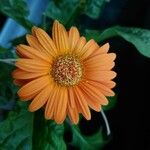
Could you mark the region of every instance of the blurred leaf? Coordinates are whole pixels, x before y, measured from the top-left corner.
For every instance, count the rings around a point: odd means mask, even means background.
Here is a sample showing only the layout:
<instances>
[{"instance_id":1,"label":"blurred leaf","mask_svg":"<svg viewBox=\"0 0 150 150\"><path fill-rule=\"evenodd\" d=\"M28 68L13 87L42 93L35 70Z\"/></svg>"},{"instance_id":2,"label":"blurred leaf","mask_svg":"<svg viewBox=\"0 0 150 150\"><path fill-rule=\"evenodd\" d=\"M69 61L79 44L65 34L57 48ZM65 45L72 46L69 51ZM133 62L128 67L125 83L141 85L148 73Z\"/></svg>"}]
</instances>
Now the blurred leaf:
<instances>
[{"instance_id":1,"label":"blurred leaf","mask_svg":"<svg viewBox=\"0 0 150 150\"><path fill-rule=\"evenodd\" d=\"M23 0L0 0L0 11L7 16L13 19L19 23L20 24L27 29L29 29L33 26L31 22L25 17L27 17L29 13L26 2Z\"/></svg>"},{"instance_id":2,"label":"blurred leaf","mask_svg":"<svg viewBox=\"0 0 150 150\"><path fill-rule=\"evenodd\" d=\"M86 5L84 12L85 14L94 19L97 19L99 17L103 7L106 2L106 0L87 0Z\"/></svg>"},{"instance_id":3,"label":"blurred leaf","mask_svg":"<svg viewBox=\"0 0 150 150\"><path fill-rule=\"evenodd\" d=\"M14 107L16 99L17 98L16 93L18 89L12 82L11 78L10 80L11 77L8 77L6 81L6 79L4 80L0 80L0 87L2 87L0 90L0 109L7 110L12 110Z\"/></svg>"},{"instance_id":4,"label":"blurred leaf","mask_svg":"<svg viewBox=\"0 0 150 150\"><path fill-rule=\"evenodd\" d=\"M49 121L48 126L48 131L47 135L48 133L49 143L49 149L62 150L66 150L66 145L63 138L64 132L64 124L58 125L53 121L54 122L50 121L52 122Z\"/></svg>"},{"instance_id":5,"label":"blurred leaf","mask_svg":"<svg viewBox=\"0 0 150 150\"><path fill-rule=\"evenodd\" d=\"M3 87L3 82L5 82L6 80L6 82L11 80L12 76L11 78L11 72L14 68L14 66L9 65L2 62L0 62L0 71L1 69L0 76L0 85L2 82L2 86L1 87ZM7 58L5 59L9 58L13 58L13 51L10 50L10 49L6 49L2 52L1 50L0 55L0 59L4 59ZM0 88L0 90L4 90L1 88Z\"/></svg>"},{"instance_id":6,"label":"blurred leaf","mask_svg":"<svg viewBox=\"0 0 150 150\"><path fill-rule=\"evenodd\" d=\"M93 39L97 42L100 42L101 38L100 35L102 32L98 30L92 30L86 29L85 32L84 36L85 36L87 40Z\"/></svg>"},{"instance_id":7,"label":"blurred leaf","mask_svg":"<svg viewBox=\"0 0 150 150\"><path fill-rule=\"evenodd\" d=\"M14 68L14 66L6 64L2 62L0 62L0 70L1 68L0 77L0 88L1 86L0 91L0 109L7 110L12 110L14 107L15 102L16 98L16 95L17 87L13 84L12 79L11 73ZM8 58L13 56L12 51L8 50L10 49L4 49L6 50L1 53L0 54L0 58L4 59L8 57Z\"/></svg>"},{"instance_id":8,"label":"blurred leaf","mask_svg":"<svg viewBox=\"0 0 150 150\"><path fill-rule=\"evenodd\" d=\"M50 0L47 8L45 12L45 15L50 18L54 20L56 19L58 20L65 25L69 24L72 20L74 20L82 14L85 14L90 17L94 19L98 18L106 1L104 0L71 0L52 0L51 2Z\"/></svg>"},{"instance_id":9,"label":"blurred leaf","mask_svg":"<svg viewBox=\"0 0 150 150\"><path fill-rule=\"evenodd\" d=\"M0 97L0 110L2 105L3 106L7 104L6 101L5 97L1 96Z\"/></svg>"},{"instance_id":10,"label":"blurred leaf","mask_svg":"<svg viewBox=\"0 0 150 150\"><path fill-rule=\"evenodd\" d=\"M26 35L24 35L19 37L18 37L12 40L11 42L13 46L16 46L22 43L24 43L25 45L26 41Z\"/></svg>"},{"instance_id":11,"label":"blurred leaf","mask_svg":"<svg viewBox=\"0 0 150 150\"><path fill-rule=\"evenodd\" d=\"M20 102L18 106L15 110L10 112L6 120L0 122L0 148L3 150L9 150L7 149L16 150L31 150L32 148L32 139L33 121L33 115L29 112L27 111L27 107L25 102Z\"/></svg>"},{"instance_id":12,"label":"blurred leaf","mask_svg":"<svg viewBox=\"0 0 150 150\"><path fill-rule=\"evenodd\" d=\"M78 0L57 0L59 1L55 0L51 0L53 1L50 1L45 12L45 15L49 17L54 20L56 19L58 20L65 25L72 19L73 19L73 16L77 14L75 13L78 13L77 9L78 10L80 6L80 1Z\"/></svg>"},{"instance_id":13,"label":"blurred leaf","mask_svg":"<svg viewBox=\"0 0 150 150\"><path fill-rule=\"evenodd\" d=\"M103 131L100 131L95 134L91 136L86 136L82 135L78 126L72 126L73 138L73 139L71 144L75 146L76 147L77 147L81 150L100 150L107 142L104 138L102 132Z\"/></svg>"},{"instance_id":14,"label":"blurred leaf","mask_svg":"<svg viewBox=\"0 0 150 150\"><path fill-rule=\"evenodd\" d=\"M64 129L64 125L58 125L53 121L50 120L50 121L45 120L44 115L44 111L42 110L38 110L40 111L35 112L35 117L34 122L35 122L34 126L33 139L33 149L38 150L65 150L66 148L66 147L65 143L63 139ZM40 128L40 133L39 131Z\"/></svg>"},{"instance_id":15,"label":"blurred leaf","mask_svg":"<svg viewBox=\"0 0 150 150\"><path fill-rule=\"evenodd\" d=\"M6 52L8 49L0 46L0 54Z\"/></svg>"},{"instance_id":16,"label":"blurred leaf","mask_svg":"<svg viewBox=\"0 0 150 150\"><path fill-rule=\"evenodd\" d=\"M116 95L112 97L107 97L109 102L107 106L103 106L103 110L105 111L110 110L115 107L115 106L117 102L117 95Z\"/></svg>"},{"instance_id":17,"label":"blurred leaf","mask_svg":"<svg viewBox=\"0 0 150 150\"><path fill-rule=\"evenodd\" d=\"M112 37L119 36L126 40L127 41L133 44L137 49L140 53L147 57L150 57L150 30L137 28L131 28L116 26L117 27L112 27L105 30L101 33L100 31L96 31L88 30L86 31L86 35L88 38L92 38L92 35L94 39L99 42L103 41Z\"/></svg>"}]
</instances>

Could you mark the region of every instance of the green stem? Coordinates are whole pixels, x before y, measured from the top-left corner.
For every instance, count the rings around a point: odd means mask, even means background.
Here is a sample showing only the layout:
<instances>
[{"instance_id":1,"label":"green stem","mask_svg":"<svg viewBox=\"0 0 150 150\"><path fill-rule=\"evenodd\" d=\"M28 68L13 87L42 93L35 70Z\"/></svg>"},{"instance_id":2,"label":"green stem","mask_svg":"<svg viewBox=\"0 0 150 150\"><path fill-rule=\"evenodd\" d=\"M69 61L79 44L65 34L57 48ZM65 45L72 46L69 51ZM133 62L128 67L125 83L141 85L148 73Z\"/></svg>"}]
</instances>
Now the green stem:
<instances>
[{"instance_id":1,"label":"green stem","mask_svg":"<svg viewBox=\"0 0 150 150\"><path fill-rule=\"evenodd\" d=\"M9 59L0 59L0 63L1 62L11 65L15 66L15 63L17 59L13 59L11 58Z\"/></svg>"},{"instance_id":2,"label":"green stem","mask_svg":"<svg viewBox=\"0 0 150 150\"><path fill-rule=\"evenodd\" d=\"M105 123L106 128L107 132L107 136L108 136L112 133L111 132L110 128L109 123L105 114L102 108L101 110L101 114Z\"/></svg>"}]
</instances>

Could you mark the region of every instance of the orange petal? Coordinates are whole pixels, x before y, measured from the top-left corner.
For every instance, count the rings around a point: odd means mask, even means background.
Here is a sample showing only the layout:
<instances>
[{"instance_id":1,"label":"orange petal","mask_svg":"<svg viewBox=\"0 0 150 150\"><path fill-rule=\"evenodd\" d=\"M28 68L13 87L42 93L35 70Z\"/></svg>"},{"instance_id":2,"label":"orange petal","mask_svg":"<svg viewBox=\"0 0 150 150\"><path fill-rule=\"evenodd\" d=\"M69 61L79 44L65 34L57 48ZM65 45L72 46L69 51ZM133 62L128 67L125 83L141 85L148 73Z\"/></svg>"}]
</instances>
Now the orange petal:
<instances>
[{"instance_id":1,"label":"orange petal","mask_svg":"<svg viewBox=\"0 0 150 150\"><path fill-rule=\"evenodd\" d=\"M61 24L56 20L55 19L52 30L52 34L53 40L56 46L60 53L63 53L61 54L68 52L69 48L69 41L67 32L63 25Z\"/></svg>"},{"instance_id":2,"label":"orange petal","mask_svg":"<svg viewBox=\"0 0 150 150\"><path fill-rule=\"evenodd\" d=\"M28 58L28 57L22 54L16 49L16 53L18 57L19 56L21 58ZM16 46L16 48L17 48L17 47Z\"/></svg>"},{"instance_id":3,"label":"orange petal","mask_svg":"<svg viewBox=\"0 0 150 150\"><path fill-rule=\"evenodd\" d=\"M69 99L68 104L69 102L70 107L74 108L75 106L75 99L73 89L71 86L69 89L68 87L68 93Z\"/></svg>"},{"instance_id":4,"label":"orange petal","mask_svg":"<svg viewBox=\"0 0 150 150\"><path fill-rule=\"evenodd\" d=\"M116 85L117 84L113 81L103 81L99 82L101 83L108 87L109 88L114 88Z\"/></svg>"},{"instance_id":5,"label":"orange petal","mask_svg":"<svg viewBox=\"0 0 150 150\"><path fill-rule=\"evenodd\" d=\"M79 54L79 55L81 58L81 60L84 60L85 59L92 54L95 50L99 48L98 44L92 39L91 40L86 43L86 44L81 50Z\"/></svg>"},{"instance_id":6,"label":"orange petal","mask_svg":"<svg viewBox=\"0 0 150 150\"><path fill-rule=\"evenodd\" d=\"M27 72L20 69L17 69L13 71L12 74L13 78L18 79L30 79L39 77L48 74L44 72L36 73L31 72L33 73L29 72Z\"/></svg>"},{"instance_id":7,"label":"orange petal","mask_svg":"<svg viewBox=\"0 0 150 150\"><path fill-rule=\"evenodd\" d=\"M37 110L43 106L46 102L47 101L51 91L50 85L47 85L33 100L29 106L29 111L32 112L36 111Z\"/></svg>"},{"instance_id":8,"label":"orange petal","mask_svg":"<svg viewBox=\"0 0 150 150\"><path fill-rule=\"evenodd\" d=\"M68 115L70 119L73 124L77 124L79 121L79 114L77 108L75 107L77 107L76 105L73 109L69 104L68 107Z\"/></svg>"},{"instance_id":9,"label":"orange petal","mask_svg":"<svg viewBox=\"0 0 150 150\"><path fill-rule=\"evenodd\" d=\"M68 88L68 110L67 108L68 112L68 115L73 124L77 124L79 120L79 115L78 110L77 106L78 107L75 101L75 94L72 87Z\"/></svg>"},{"instance_id":10,"label":"orange petal","mask_svg":"<svg viewBox=\"0 0 150 150\"><path fill-rule=\"evenodd\" d=\"M51 84L51 90L49 91L51 91L46 105L45 112L45 119L47 119L48 120L53 118L54 116L53 117L54 113L54 110L55 106L54 108L55 102L56 99L55 99L58 94L59 96L59 89L57 85L58 84Z\"/></svg>"},{"instance_id":11,"label":"orange petal","mask_svg":"<svg viewBox=\"0 0 150 150\"><path fill-rule=\"evenodd\" d=\"M50 84L50 77L48 76L44 76L42 77L41 77L32 81L28 83L19 89L21 90L18 91L18 95L24 100L28 100L32 98L38 94L43 88L49 84Z\"/></svg>"},{"instance_id":12,"label":"orange petal","mask_svg":"<svg viewBox=\"0 0 150 150\"><path fill-rule=\"evenodd\" d=\"M80 38L77 43L74 49L74 54L77 55L79 54L81 50L84 46L86 44L86 40L85 37L80 37Z\"/></svg>"},{"instance_id":13,"label":"orange petal","mask_svg":"<svg viewBox=\"0 0 150 150\"><path fill-rule=\"evenodd\" d=\"M39 28L35 26L33 26L32 29L32 35L36 37L36 35L35 30Z\"/></svg>"},{"instance_id":14,"label":"orange petal","mask_svg":"<svg viewBox=\"0 0 150 150\"><path fill-rule=\"evenodd\" d=\"M33 59L35 60L31 59L18 59L15 65L19 68L26 71L31 72L43 72L48 73L50 68L50 64L44 61L41 60L37 60Z\"/></svg>"},{"instance_id":15,"label":"orange petal","mask_svg":"<svg viewBox=\"0 0 150 150\"><path fill-rule=\"evenodd\" d=\"M18 46L17 45L17 50L19 53L20 54L21 54L27 58L36 59L41 59L48 62L51 62L53 60L49 60L51 59L46 55L45 54L40 52L41 51L38 51L35 49L29 46L28 46L21 44Z\"/></svg>"},{"instance_id":16,"label":"orange petal","mask_svg":"<svg viewBox=\"0 0 150 150\"><path fill-rule=\"evenodd\" d=\"M102 93L103 94L106 96L114 96L115 94L111 89L104 85L98 82L90 81L87 82L93 86L97 87Z\"/></svg>"},{"instance_id":17,"label":"orange petal","mask_svg":"<svg viewBox=\"0 0 150 150\"><path fill-rule=\"evenodd\" d=\"M83 86L79 86L83 94L86 99L87 103L88 103L89 107L98 112L101 110L101 106L100 101L96 99L93 97L92 96L87 89Z\"/></svg>"},{"instance_id":18,"label":"orange petal","mask_svg":"<svg viewBox=\"0 0 150 150\"><path fill-rule=\"evenodd\" d=\"M107 43L97 49L95 50L91 56L92 57L103 54L106 54L109 50L110 46L109 43Z\"/></svg>"},{"instance_id":19,"label":"orange petal","mask_svg":"<svg viewBox=\"0 0 150 150\"><path fill-rule=\"evenodd\" d=\"M30 46L34 48L38 51L45 52L45 51L44 47L40 44L37 38L31 35L26 35L27 42L28 42ZM49 55L48 55L49 57L51 56Z\"/></svg>"},{"instance_id":20,"label":"orange petal","mask_svg":"<svg viewBox=\"0 0 150 150\"><path fill-rule=\"evenodd\" d=\"M14 84L18 86L22 86L28 83L30 81L25 80L27 81L23 80L15 79L13 82Z\"/></svg>"},{"instance_id":21,"label":"orange petal","mask_svg":"<svg viewBox=\"0 0 150 150\"><path fill-rule=\"evenodd\" d=\"M78 29L75 27L71 27L71 29L69 31L69 50L71 53L74 49L80 37L80 35Z\"/></svg>"},{"instance_id":22,"label":"orange petal","mask_svg":"<svg viewBox=\"0 0 150 150\"><path fill-rule=\"evenodd\" d=\"M88 64L84 65L86 72L92 72L96 70L103 71L108 71L112 69L115 65L115 62L110 62L112 63L108 63L105 65L99 65L101 66L96 65L96 64L92 66L93 65L86 65Z\"/></svg>"},{"instance_id":23,"label":"orange petal","mask_svg":"<svg viewBox=\"0 0 150 150\"><path fill-rule=\"evenodd\" d=\"M89 58L84 61L84 64L88 66L94 66L92 67L96 66L99 66L106 65L114 61L116 57L116 54L114 53L110 53L108 54L104 54L92 57Z\"/></svg>"},{"instance_id":24,"label":"orange petal","mask_svg":"<svg viewBox=\"0 0 150 150\"><path fill-rule=\"evenodd\" d=\"M99 101L101 105L107 105L108 103L108 101L106 97L102 94L101 90L96 87L93 86L87 83L89 82L87 80L84 84L82 81L82 85L81 85L84 90L85 91L90 94L93 98L93 101L95 98L95 101Z\"/></svg>"},{"instance_id":25,"label":"orange petal","mask_svg":"<svg viewBox=\"0 0 150 150\"><path fill-rule=\"evenodd\" d=\"M94 71L92 72L87 72L85 76L85 78L90 80L97 81L107 81L112 79L116 77L116 72L112 71Z\"/></svg>"},{"instance_id":26,"label":"orange petal","mask_svg":"<svg viewBox=\"0 0 150 150\"><path fill-rule=\"evenodd\" d=\"M46 53L50 55L51 56L55 57L57 53L57 51L56 47L54 43L48 34L43 30L39 28L35 29L36 36L38 39L38 40L40 43L44 48Z\"/></svg>"},{"instance_id":27,"label":"orange petal","mask_svg":"<svg viewBox=\"0 0 150 150\"><path fill-rule=\"evenodd\" d=\"M75 95L76 93L76 99L77 97L76 101L78 101L79 105L80 108L82 112L81 112L86 119L89 120L91 119L91 114L89 108L87 104L87 100L86 102L84 95L83 97L83 94L79 88L78 87L74 87Z\"/></svg>"},{"instance_id":28,"label":"orange petal","mask_svg":"<svg viewBox=\"0 0 150 150\"><path fill-rule=\"evenodd\" d=\"M68 92L66 87L60 87L60 90L58 94L55 98L55 109L54 118L57 123L60 124L63 122L66 117L67 110L68 96Z\"/></svg>"}]
</instances>

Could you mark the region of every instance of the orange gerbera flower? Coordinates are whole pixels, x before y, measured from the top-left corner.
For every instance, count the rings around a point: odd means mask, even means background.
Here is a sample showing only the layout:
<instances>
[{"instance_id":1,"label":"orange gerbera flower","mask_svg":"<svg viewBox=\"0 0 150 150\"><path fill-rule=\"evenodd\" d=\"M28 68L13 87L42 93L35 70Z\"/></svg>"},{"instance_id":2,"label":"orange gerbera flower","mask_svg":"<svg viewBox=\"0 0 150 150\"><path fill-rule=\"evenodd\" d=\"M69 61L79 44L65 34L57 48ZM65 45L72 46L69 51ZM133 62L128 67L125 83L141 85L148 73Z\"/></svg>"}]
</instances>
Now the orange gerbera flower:
<instances>
[{"instance_id":1,"label":"orange gerbera flower","mask_svg":"<svg viewBox=\"0 0 150 150\"><path fill-rule=\"evenodd\" d=\"M110 70L115 66L114 60L116 56L114 53L107 53L109 49L109 45L108 43L100 47L93 39L86 41L85 37L80 37L77 27L71 27L68 33L63 25L56 20L53 25L52 32L52 38L44 31L41 28L33 27L32 31L32 35L27 35L27 39L29 46L20 44L22 45L17 46L17 52L20 57L16 63L17 69L13 72L13 76L15 79L15 83L21 86L20 91L19 89L18 94L23 101L33 99L29 107L29 111L33 112L44 106L46 119L51 119L55 120L58 124L62 123L67 115L73 123L77 124L79 120L79 113L82 113L84 117L88 120L92 119L89 107L96 111L100 111L102 105L107 105L108 103L106 96L114 96L114 93L111 89L116 85L112 80L116 75L116 73Z\"/></svg>"}]
</instances>

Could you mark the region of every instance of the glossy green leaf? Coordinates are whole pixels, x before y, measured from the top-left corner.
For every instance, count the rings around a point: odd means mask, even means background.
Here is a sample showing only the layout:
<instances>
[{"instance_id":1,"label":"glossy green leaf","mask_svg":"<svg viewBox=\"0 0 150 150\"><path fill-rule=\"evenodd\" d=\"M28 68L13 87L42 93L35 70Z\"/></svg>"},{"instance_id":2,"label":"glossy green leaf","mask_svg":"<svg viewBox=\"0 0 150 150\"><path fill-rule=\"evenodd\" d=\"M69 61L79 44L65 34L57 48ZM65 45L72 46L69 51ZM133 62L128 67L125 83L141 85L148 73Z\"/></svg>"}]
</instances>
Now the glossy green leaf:
<instances>
[{"instance_id":1,"label":"glossy green leaf","mask_svg":"<svg viewBox=\"0 0 150 150\"><path fill-rule=\"evenodd\" d=\"M100 15L101 11L102 12L104 4L106 3L106 0L87 0L87 2L85 3L87 3L85 8L84 11L85 14L94 19L97 19Z\"/></svg>"},{"instance_id":2,"label":"glossy green leaf","mask_svg":"<svg viewBox=\"0 0 150 150\"><path fill-rule=\"evenodd\" d=\"M31 22L26 18L28 16L29 12L27 6L27 5L24 0L0 0L0 11L7 16L13 19L23 26L27 29L29 29L33 26Z\"/></svg>"},{"instance_id":3,"label":"glossy green leaf","mask_svg":"<svg viewBox=\"0 0 150 150\"><path fill-rule=\"evenodd\" d=\"M115 27L111 29L109 29L107 30L102 33L101 36L102 39L106 39L107 37L106 35L112 34L113 35L115 34L122 37L123 38L127 41L131 43L136 47L139 52L145 56L150 57L150 30L142 29L138 28L134 28L120 27Z\"/></svg>"},{"instance_id":4,"label":"glossy green leaf","mask_svg":"<svg viewBox=\"0 0 150 150\"><path fill-rule=\"evenodd\" d=\"M24 103L20 102L19 105L17 105L15 110L14 111L10 111L8 116L5 121L0 122L0 149L5 150L11 149L12 150L32 150L32 139L33 121L33 117L32 113L31 113L27 111L27 107L25 101Z\"/></svg>"},{"instance_id":5,"label":"glossy green leaf","mask_svg":"<svg viewBox=\"0 0 150 150\"><path fill-rule=\"evenodd\" d=\"M73 136L72 143L70 143L76 147L78 147L78 149L83 150L98 150L102 149L102 148L107 142L104 138L101 130L95 134L91 136L86 136L82 135L79 128L77 127L79 126L72 126L72 130Z\"/></svg>"},{"instance_id":6,"label":"glossy green leaf","mask_svg":"<svg viewBox=\"0 0 150 150\"><path fill-rule=\"evenodd\" d=\"M116 26L116 27L109 28L103 31L104 32L87 30L86 33L87 38L91 38L93 37L96 41L101 42L105 40L116 36L120 36L121 37L127 41L133 44L137 49L140 53L147 57L150 57L150 30L138 28L132 28Z\"/></svg>"}]
</instances>

